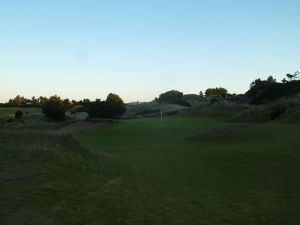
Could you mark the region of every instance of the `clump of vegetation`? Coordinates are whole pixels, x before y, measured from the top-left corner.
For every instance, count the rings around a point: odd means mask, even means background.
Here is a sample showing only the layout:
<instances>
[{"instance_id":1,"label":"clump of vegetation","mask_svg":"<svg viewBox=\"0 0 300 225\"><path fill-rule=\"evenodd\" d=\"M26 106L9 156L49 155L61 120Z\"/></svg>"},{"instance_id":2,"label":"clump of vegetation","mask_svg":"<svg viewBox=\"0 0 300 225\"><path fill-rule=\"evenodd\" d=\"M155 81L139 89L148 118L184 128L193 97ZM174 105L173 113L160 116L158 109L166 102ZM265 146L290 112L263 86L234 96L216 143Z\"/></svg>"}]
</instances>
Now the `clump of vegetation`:
<instances>
[{"instance_id":1,"label":"clump of vegetation","mask_svg":"<svg viewBox=\"0 0 300 225\"><path fill-rule=\"evenodd\" d=\"M19 110L15 112L15 119L21 119L23 116L23 112L20 110Z\"/></svg>"},{"instance_id":2,"label":"clump of vegetation","mask_svg":"<svg viewBox=\"0 0 300 225\"><path fill-rule=\"evenodd\" d=\"M93 118L106 118L115 119L120 117L126 110L126 106L122 99L116 94L114 94L110 93L105 101L101 101L100 99L95 99L97 100L92 102L90 101L83 101L82 104L83 104L81 108L77 109L77 111L86 112L88 112L90 117Z\"/></svg>"},{"instance_id":3,"label":"clump of vegetation","mask_svg":"<svg viewBox=\"0 0 300 225\"><path fill-rule=\"evenodd\" d=\"M270 76L265 80L257 79L251 83L250 88L246 93L246 96L251 97L252 97L252 99L251 103L256 105L263 104L264 104L275 101L283 97L290 96L294 95L300 92L300 81L298 80L299 72L295 72L294 74L288 74L286 75L287 79L285 78L281 81L283 82L278 82L271 76Z\"/></svg>"},{"instance_id":4,"label":"clump of vegetation","mask_svg":"<svg viewBox=\"0 0 300 225\"><path fill-rule=\"evenodd\" d=\"M228 90L224 89L226 88L219 87L221 88L209 88L205 91L205 95L208 96L219 96L226 97L228 94Z\"/></svg>"},{"instance_id":5,"label":"clump of vegetation","mask_svg":"<svg viewBox=\"0 0 300 225\"><path fill-rule=\"evenodd\" d=\"M275 79L271 76L270 76L266 79L268 80L262 80L259 78L254 81L250 84L250 89L246 92L246 96L252 97L256 97L258 95L265 89L273 85L274 84L276 84L276 79Z\"/></svg>"},{"instance_id":6,"label":"clump of vegetation","mask_svg":"<svg viewBox=\"0 0 300 225\"><path fill-rule=\"evenodd\" d=\"M184 106L190 106L190 104L188 102L184 101L183 97L183 93L179 91L173 90L169 91L168 91L159 95L159 98L155 99L160 103L171 104L176 104Z\"/></svg>"},{"instance_id":7,"label":"clump of vegetation","mask_svg":"<svg viewBox=\"0 0 300 225\"><path fill-rule=\"evenodd\" d=\"M65 113L67 109L67 105L66 105L64 100L63 100L58 96L56 95L51 97L45 101L42 107L42 111L45 115L47 118L52 119L56 121L63 121L65 118Z\"/></svg>"},{"instance_id":8,"label":"clump of vegetation","mask_svg":"<svg viewBox=\"0 0 300 225\"><path fill-rule=\"evenodd\" d=\"M283 115L290 107L289 103L286 99L282 99L273 103L265 105L254 106L249 109L248 109L233 116L233 121L238 122L266 122L271 121L277 119Z\"/></svg>"}]
</instances>

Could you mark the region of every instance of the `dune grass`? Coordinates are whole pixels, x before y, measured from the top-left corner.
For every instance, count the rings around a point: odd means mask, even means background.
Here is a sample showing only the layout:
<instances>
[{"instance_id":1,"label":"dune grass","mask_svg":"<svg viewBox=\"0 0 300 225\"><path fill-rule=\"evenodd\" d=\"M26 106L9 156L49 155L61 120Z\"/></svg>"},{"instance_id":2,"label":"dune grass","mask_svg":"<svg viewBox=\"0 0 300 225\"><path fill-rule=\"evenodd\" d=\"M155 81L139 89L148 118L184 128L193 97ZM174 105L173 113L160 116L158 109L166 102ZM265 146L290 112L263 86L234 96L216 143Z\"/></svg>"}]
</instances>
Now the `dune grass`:
<instances>
[{"instance_id":1,"label":"dune grass","mask_svg":"<svg viewBox=\"0 0 300 225\"><path fill-rule=\"evenodd\" d=\"M300 224L300 181L297 177L300 171L300 127L295 125L271 124L222 124L224 119L220 117L212 117L198 118L192 117L178 118L167 118L163 121L155 119L143 119L123 121L106 129L79 136L78 138L91 146L114 156L122 165L122 174L119 180L111 185L107 193L108 199L106 203L111 209L111 213L104 218L110 218L110 224L171 224L206 224L220 225L235 224L260 224L264 225L285 224L293 225Z\"/></svg>"}]
</instances>

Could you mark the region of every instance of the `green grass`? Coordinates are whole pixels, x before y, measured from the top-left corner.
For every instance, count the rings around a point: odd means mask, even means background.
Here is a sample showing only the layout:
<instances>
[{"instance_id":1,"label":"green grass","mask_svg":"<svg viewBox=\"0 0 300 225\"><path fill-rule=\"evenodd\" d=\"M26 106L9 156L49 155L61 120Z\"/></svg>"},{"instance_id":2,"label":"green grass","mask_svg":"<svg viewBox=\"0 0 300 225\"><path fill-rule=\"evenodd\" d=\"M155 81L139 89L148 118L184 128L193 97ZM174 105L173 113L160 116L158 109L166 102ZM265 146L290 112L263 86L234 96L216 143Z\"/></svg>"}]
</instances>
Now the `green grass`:
<instances>
[{"instance_id":1,"label":"green grass","mask_svg":"<svg viewBox=\"0 0 300 225\"><path fill-rule=\"evenodd\" d=\"M119 121L110 126L88 133L78 135L74 137L88 147L81 145L69 136L61 136L48 132L44 127L40 130L16 129L0 130L0 224L9 225L139 225L232 225L238 224L247 225L300 225L300 181L298 177L300 172L300 126L288 124L241 124L225 123L228 118L218 117L168 117L162 121L154 118Z\"/></svg>"},{"instance_id":2,"label":"green grass","mask_svg":"<svg viewBox=\"0 0 300 225\"><path fill-rule=\"evenodd\" d=\"M300 130L300 126L271 124L259 125L218 125L223 122L223 118L199 118L188 117L184 118L168 118L162 122L156 119L143 119L123 121L109 128L77 137L91 146L116 157L122 165L122 174L119 180L112 185L107 193L108 199L106 203L110 209L110 214L104 216L109 219L110 223L95 222L91 224L189 224L210 224L214 225L241 224L260 224L264 225L285 224L293 225L300 224L300 181L298 177L300 170Z\"/></svg>"},{"instance_id":3,"label":"green grass","mask_svg":"<svg viewBox=\"0 0 300 225\"><path fill-rule=\"evenodd\" d=\"M14 116L15 112L19 110L23 111L23 113L27 112L32 113L41 113L41 109L39 108L26 108L10 107L0 107L0 117L6 116L4 117L10 116Z\"/></svg>"},{"instance_id":4,"label":"green grass","mask_svg":"<svg viewBox=\"0 0 300 225\"><path fill-rule=\"evenodd\" d=\"M119 175L117 166L110 157L99 154L81 146L69 136L59 136L45 131L45 129L37 131L23 130L0 130L0 225L48 225L59 224L64 225L85 224L89 224L89 219L94 216L94 212L98 207L99 202L94 202L95 196L102 198L105 194L106 184Z\"/></svg>"}]
</instances>

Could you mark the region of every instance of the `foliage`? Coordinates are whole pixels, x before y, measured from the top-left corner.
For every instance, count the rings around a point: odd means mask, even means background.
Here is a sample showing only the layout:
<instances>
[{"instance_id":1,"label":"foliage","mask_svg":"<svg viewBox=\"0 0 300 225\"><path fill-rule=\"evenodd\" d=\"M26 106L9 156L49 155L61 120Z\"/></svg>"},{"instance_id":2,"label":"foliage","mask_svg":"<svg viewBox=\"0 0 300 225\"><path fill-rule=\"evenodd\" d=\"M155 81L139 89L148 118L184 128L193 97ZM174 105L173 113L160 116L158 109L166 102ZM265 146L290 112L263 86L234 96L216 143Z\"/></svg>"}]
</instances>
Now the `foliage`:
<instances>
[{"instance_id":1,"label":"foliage","mask_svg":"<svg viewBox=\"0 0 300 225\"><path fill-rule=\"evenodd\" d=\"M254 97L268 86L268 84L266 80L261 80L260 78L258 79L257 79L250 84L250 88L246 93L246 95L250 97Z\"/></svg>"},{"instance_id":2,"label":"foliage","mask_svg":"<svg viewBox=\"0 0 300 225\"><path fill-rule=\"evenodd\" d=\"M55 95L53 96L52 96L43 103L42 107L42 111L45 115L47 118L52 119L58 121L63 121L65 118L65 114L67 107L65 104L65 101L60 98L59 96Z\"/></svg>"},{"instance_id":3,"label":"foliage","mask_svg":"<svg viewBox=\"0 0 300 225\"><path fill-rule=\"evenodd\" d=\"M282 97L286 96L290 96L299 92L300 92L300 84L298 80L300 72L299 73L298 71L293 74L288 74L287 73L286 78L282 79L281 83L277 82L272 76L270 76L265 80L257 79L250 84L250 89L246 92L246 96L251 97L253 98L252 103L255 104L261 104L276 100Z\"/></svg>"},{"instance_id":4,"label":"foliage","mask_svg":"<svg viewBox=\"0 0 300 225\"><path fill-rule=\"evenodd\" d=\"M21 119L23 116L23 112L20 110L19 110L15 112L15 119Z\"/></svg>"},{"instance_id":5,"label":"foliage","mask_svg":"<svg viewBox=\"0 0 300 225\"><path fill-rule=\"evenodd\" d=\"M93 118L106 118L115 119L120 117L126 110L126 106L122 99L116 94L114 94L110 93L105 101L101 101L100 99L96 99L95 101L91 102L91 101L86 99L86 100L81 101L82 107L77 110L78 111L84 112L88 112L90 117Z\"/></svg>"},{"instance_id":6,"label":"foliage","mask_svg":"<svg viewBox=\"0 0 300 225\"><path fill-rule=\"evenodd\" d=\"M29 100L22 96L18 95L13 99L9 99L8 103L6 104L10 107L19 107L23 106L22 107L26 106L29 102Z\"/></svg>"},{"instance_id":7,"label":"foliage","mask_svg":"<svg viewBox=\"0 0 300 225\"><path fill-rule=\"evenodd\" d=\"M263 104L274 101L280 98L285 97L291 96L295 94L300 93L300 81L296 81L298 80L290 82L284 83L276 83L264 89L252 99L252 104Z\"/></svg>"},{"instance_id":8,"label":"foliage","mask_svg":"<svg viewBox=\"0 0 300 225\"><path fill-rule=\"evenodd\" d=\"M122 99L116 94L114 94L110 93L107 97L106 102L105 100L105 105L107 109L106 110L107 115L106 118L117 118L121 115L126 111L126 107Z\"/></svg>"},{"instance_id":9,"label":"foliage","mask_svg":"<svg viewBox=\"0 0 300 225\"><path fill-rule=\"evenodd\" d=\"M224 88L220 87L221 88L209 88L205 91L205 95L208 96L219 96L226 97L228 95L228 91Z\"/></svg>"},{"instance_id":10,"label":"foliage","mask_svg":"<svg viewBox=\"0 0 300 225\"><path fill-rule=\"evenodd\" d=\"M286 76L290 82L293 81L300 79L299 78L299 76L300 72L298 71L297 71L293 74L286 74Z\"/></svg>"},{"instance_id":11,"label":"foliage","mask_svg":"<svg viewBox=\"0 0 300 225\"><path fill-rule=\"evenodd\" d=\"M175 90L171 90L159 95L159 98L156 100L160 103L175 104L176 104L184 106L190 106L190 104L183 100L183 93L179 91Z\"/></svg>"}]
</instances>

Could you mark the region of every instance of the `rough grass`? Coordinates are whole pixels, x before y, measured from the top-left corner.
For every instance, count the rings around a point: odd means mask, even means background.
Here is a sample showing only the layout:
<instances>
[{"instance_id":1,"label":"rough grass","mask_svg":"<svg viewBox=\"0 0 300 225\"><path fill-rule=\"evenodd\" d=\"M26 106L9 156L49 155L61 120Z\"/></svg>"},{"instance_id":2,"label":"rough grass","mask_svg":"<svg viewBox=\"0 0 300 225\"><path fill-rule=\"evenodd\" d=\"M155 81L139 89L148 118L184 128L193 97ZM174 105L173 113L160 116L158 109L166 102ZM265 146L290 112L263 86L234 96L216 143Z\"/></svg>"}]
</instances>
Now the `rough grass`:
<instances>
[{"instance_id":1,"label":"rough grass","mask_svg":"<svg viewBox=\"0 0 300 225\"><path fill-rule=\"evenodd\" d=\"M105 204L111 205L111 214L104 217L110 218L111 224L140 224L184 224L223 225L232 224L267 225L286 224L293 225L300 224L300 181L298 177L300 170L300 146L299 142L300 132L300 127L296 125L272 124L233 124L221 125L224 118L201 117L187 117L185 118L168 118L162 122L156 119L145 119L125 121L106 129L79 136L79 139L102 151L115 156L123 166L122 177L118 182L112 185L108 193L115 198L109 200Z\"/></svg>"},{"instance_id":2,"label":"rough grass","mask_svg":"<svg viewBox=\"0 0 300 225\"><path fill-rule=\"evenodd\" d=\"M260 123L272 121L277 121L293 123L300 123L300 95L295 95L288 98L283 98L268 104L263 105L253 106L248 109L242 111L233 115L233 121L238 122L255 122Z\"/></svg>"},{"instance_id":3,"label":"rough grass","mask_svg":"<svg viewBox=\"0 0 300 225\"><path fill-rule=\"evenodd\" d=\"M100 217L101 213L105 213L105 206L100 206L103 198L105 200L105 186L118 176L118 168L110 157L99 154L81 146L69 136L56 135L41 131L17 130L0 130L0 224L7 225L18 225L22 224L27 225L48 225L59 224L64 225L85 224L89 224L89 220Z\"/></svg>"}]
</instances>

